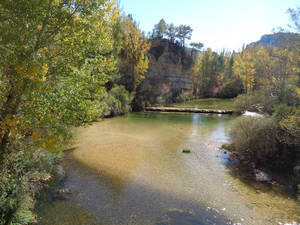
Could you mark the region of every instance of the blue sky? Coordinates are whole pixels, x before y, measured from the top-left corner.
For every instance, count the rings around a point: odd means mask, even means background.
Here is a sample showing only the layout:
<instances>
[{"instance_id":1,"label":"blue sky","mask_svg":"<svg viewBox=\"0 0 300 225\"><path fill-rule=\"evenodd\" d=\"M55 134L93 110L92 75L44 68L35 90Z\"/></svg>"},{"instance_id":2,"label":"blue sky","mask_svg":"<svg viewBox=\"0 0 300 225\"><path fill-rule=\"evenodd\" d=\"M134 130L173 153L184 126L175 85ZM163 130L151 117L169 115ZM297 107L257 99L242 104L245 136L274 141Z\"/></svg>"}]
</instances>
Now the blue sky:
<instances>
[{"instance_id":1,"label":"blue sky","mask_svg":"<svg viewBox=\"0 0 300 225\"><path fill-rule=\"evenodd\" d=\"M243 44L247 44L251 42L259 40L262 35L272 33L272 29L279 26L284 27L289 23L289 18L286 12L288 8L295 8L300 5L300 0L204 0L119 0L121 8L128 14L132 14L134 19L139 23L139 28L146 32L151 31L154 25L162 18L168 23L172 22L176 25L184 24L192 26L193 30L192 42L202 42L206 48L210 47L214 50L228 49L233 50L239 50Z\"/></svg>"}]
</instances>

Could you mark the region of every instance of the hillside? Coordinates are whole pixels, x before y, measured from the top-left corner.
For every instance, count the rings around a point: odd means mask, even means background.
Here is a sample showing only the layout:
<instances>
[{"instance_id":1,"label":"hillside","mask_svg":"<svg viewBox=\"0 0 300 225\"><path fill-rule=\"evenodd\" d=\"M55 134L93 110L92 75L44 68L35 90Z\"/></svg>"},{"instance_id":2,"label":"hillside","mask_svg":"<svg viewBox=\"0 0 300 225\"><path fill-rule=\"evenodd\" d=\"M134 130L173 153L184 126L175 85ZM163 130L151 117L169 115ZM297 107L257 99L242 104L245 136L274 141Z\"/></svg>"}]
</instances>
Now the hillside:
<instances>
[{"instance_id":1,"label":"hillside","mask_svg":"<svg viewBox=\"0 0 300 225\"><path fill-rule=\"evenodd\" d=\"M271 45L276 47L283 48L287 45L287 43L295 42L296 40L300 38L299 35L300 34L293 33L289 33L277 32L279 33L269 34L263 35L260 40L251 43L246 46L246 48L249 48L254 47L258 45L267 46Z\"/></svg>"}]
</instances>

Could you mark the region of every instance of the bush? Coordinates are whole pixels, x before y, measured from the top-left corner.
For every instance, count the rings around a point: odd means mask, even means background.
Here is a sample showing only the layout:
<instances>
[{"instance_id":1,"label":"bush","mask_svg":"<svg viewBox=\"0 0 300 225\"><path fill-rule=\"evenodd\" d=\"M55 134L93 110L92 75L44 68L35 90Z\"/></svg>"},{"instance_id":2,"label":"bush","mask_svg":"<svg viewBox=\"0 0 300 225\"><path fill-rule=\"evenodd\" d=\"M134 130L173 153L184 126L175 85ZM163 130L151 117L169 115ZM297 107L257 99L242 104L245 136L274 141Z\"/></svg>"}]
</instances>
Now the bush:
<instances>
[{"instance_id":1,"label":"bush","mask_svg":"<svg viewBox=\"0 0 300 225\"><path fill-rule=\"evenodd\" d=\"M109 92L105 92L101 100L104 103L103 116L113 116L120 115L128 113L131 109L131 106L130 106L134 96L134 94L129 93L125 88L124 86L120 85L121 86L116 86L112 88Z\"/></svg>"},{"instance_id":2,"label":"bush","mask_svg":"<svg viewBox=\"0 0 300 225\"><path fill-rule=\"evenodd\" d=\"M293 113L291 113L289 114L280 121L280 126L283 131L282 138L282 142L292 146L299 151L300 147L300 110L299 108Z\"/></svg>"},{"instance_id":3,"label":"bush","mask_svg":"<svg viewBox=\"0 0 300 225\"><path fill-rule=\"evenodd\" d=\"M272 116L273 116L274 119L279 122L280 121L285 118L289 116L290 115L291 115L295 112L295 108L287 105L288 104L280 104L275 107L275 111Z\"/></svg>"},{"instance_id":4,"label":"bush","mask_svg":"<svg viewBox=\"0 0 300 225\"><path fill-rule=\"evenodd\" d=\"M300 105L300 88L294 85L289 85L288 87L284 89L279 93L278 94L279 101L285 103L290 106L295 106Z\"/></svg>"},{"instance_id":5,"label":"bush","mask_svg":"<svg viewBox=\"0 0 300 225\"><path fill-rule=\"evenodd\" d=\"M230 80L223 85L217 94L217 97L224 98L233 98L237 96L243 92L243 83L241 79L236 79L234 80Z\"/></svg>"},{"instance_id":6,"label":"bush","mask_svg":"<svg viewBox=\"0 0 300 225\"><path fill-rule=\"evenodd\" d=\"M260 118L246 117L242 117L233 124L231 131L233 151L243 158L250 161L262 161L267 158L275 155L278 151L278 144L277 140L278 126L276 122L270 118Z\"/></svg>"},{"instance_id":7,"label":"bush","mask_svg":"<svg viewBox=\"0 0 300 225\"><path fill-rule=\"evenodd\" d=\"M55 172L55 164L58 160L59 156L44 150L29 151L25 150L19 150L21 151L7 153L2 155L2 159L0 166L0 224L18 225L29 224L35 220L35 216L33 212L36 196L45 185L51 181L52 176Z\"/></svg>"},{"instance_id":8,"label":"bush","mask_svg":"<svg viewBox=\"0 0 300 225\"><path fill-rule=\"evenodd\" d=\"M178 96L175 97L174 102L179 103L179 102L183 102L191 100L191 95L189 93L182 91L181 92Z\"/></svg>"},{"instance_id":9,"label":"bush","mask_svg":"<svg viewBox=\"0 0 300 225\"><path fill-rule=\"evenodd\" d=\"M173 98L173 96L171 92L167 92L169 93L166 93L157 97L156 101L160 106L164 106L169 104L173 102L172 96Z\"/></svg>"},{"instance_id":10,"label":"bush","mask_svg":"<svg viewBox=\"0 0 300 225\"><path fill-rule=\"evenodd\" d=\"M276 97L272 97L267 94L263 92L258 92L258 91L253 94L249 95L250 94L244 94L240 95L235 99L234 106L235 110L240 112L248 110L249 111L260 112L267 113L271 115L274 111L274 106L275 108L276 103L278 103L278 99Z\"/></svg>"}]
</instances>

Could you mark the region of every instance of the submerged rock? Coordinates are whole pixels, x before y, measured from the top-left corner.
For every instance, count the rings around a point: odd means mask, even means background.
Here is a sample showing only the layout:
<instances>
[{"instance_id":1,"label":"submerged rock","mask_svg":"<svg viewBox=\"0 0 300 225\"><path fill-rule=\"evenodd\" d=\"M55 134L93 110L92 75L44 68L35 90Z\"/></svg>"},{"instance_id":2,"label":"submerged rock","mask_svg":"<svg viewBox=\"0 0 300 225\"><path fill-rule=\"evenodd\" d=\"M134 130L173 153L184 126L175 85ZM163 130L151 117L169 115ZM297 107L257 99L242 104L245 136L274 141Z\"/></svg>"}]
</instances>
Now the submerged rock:
<instances>
[{"instance_id":1,"label":"submerged rock","mask_svg":"<svg viewBox=\"0 0 300 225\"><path fill-rule=\"evenodd\" d=\"M256 169L254 170L255 176L256 181L261 182L270 182L272 179L270 175L265 172L262 171L258 169Z\"/></svg>"},{"instance_id":2,"label":"submerged rock","mask_svg":"<svg viewBox=\"0 0 300 225\"><path fill-rule=\"evenodd\" d=\"M186 148L181 151L184 153L191 153L191 150Z\"/></svg>"},{"instance_id":3,"label":"submerged rock","mask_svg":"<svg viewBox=\"0 0 300 225\"><path fill-rule=\"evenodd\" d=\"M56 199L65 200L69 199L72 193L71 193L70 189L66 188L62 188L64 189L60 189L54 194L54 198Z\"/></svg>"}]
</instances>

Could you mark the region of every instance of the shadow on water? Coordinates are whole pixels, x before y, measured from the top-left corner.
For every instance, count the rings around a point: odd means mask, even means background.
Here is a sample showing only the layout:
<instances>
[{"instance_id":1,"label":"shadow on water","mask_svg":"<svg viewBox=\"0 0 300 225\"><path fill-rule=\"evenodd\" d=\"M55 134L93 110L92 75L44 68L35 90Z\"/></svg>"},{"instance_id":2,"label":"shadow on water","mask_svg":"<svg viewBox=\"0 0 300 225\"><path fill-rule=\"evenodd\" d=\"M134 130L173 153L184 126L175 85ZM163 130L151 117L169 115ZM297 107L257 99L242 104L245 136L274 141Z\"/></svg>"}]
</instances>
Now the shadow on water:
<instances>
[{"instance_id":1,"label":"shadow on water","mask_svg":"<svg viewBox=\"0 0 300 225\"><path fill-rule=\"evenodd\" d=\"M66 178L62 187L72 190L72 195L70 199L66 200L57 200L46 205L40 208L39 219L41 225L91 225L114 224L143 224L172 225L213 225L230 224L228 219L218 213L214 210L192 202L184 201L173 196L162 193L142 185L134 183L127 187L128 184L118 181L118 177L105 177L76 161L69 155L67 155L63 165L66 170Z\"/></svg>"}]
</instances>

